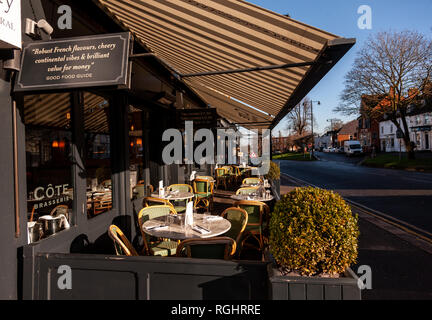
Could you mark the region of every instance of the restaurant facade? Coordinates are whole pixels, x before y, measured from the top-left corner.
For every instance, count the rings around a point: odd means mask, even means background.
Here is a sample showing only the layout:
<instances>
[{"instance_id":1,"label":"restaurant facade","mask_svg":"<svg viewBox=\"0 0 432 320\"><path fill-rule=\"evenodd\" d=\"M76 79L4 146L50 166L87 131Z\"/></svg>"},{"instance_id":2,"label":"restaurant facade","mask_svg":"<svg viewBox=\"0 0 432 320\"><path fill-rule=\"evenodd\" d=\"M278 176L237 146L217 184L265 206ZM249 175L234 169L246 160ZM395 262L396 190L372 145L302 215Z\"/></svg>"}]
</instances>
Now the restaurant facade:
<instances>
[{"instance_id":1,"label":"restaurant facade","mask_svg":"<svg viewBox=\"0 0 432 320\"><path fill-rule=\"evenodd\" d=\"M116 259L112 241L107 234L108 226L116 224L134 241L140 242L136 217L143 205L142 198L162 180L164 185L188 182L189 176L194 170L208 176L213 174L214 166L209 164L165 164L162 158L164 130L172 128L184 131L186 121L194 121L196 129L205 128L213 130L233 128L271 129L309 92L354 44L354 40L341 38L241 1L112 1L108 0L92 1L22 0L20 4L22 47L14 43L0 48L0 92L1 144L0 163L4 182L0 185L2 203L0 247L0 299L113 298L139 299L188 298L207 299L227 287L224 277L239 283L238 288L254 287L256 293L261 290L259 278L266 264L241 262L244 273L239 277L237 262L222 262L218 266L205 261L199 268L193 262L151 257L133 257L121 260ZM62 229L40 239L33 223L49 215L61 218ZM74 293L57 288L58 268L63 265L71 266L74 276ZM197 288L190 296L166 291L175 281ZM233 298L267 298L245 291L233 291ZM197 277L204 271L209 272L205 289Z\"/></svg>"}]
</instances>

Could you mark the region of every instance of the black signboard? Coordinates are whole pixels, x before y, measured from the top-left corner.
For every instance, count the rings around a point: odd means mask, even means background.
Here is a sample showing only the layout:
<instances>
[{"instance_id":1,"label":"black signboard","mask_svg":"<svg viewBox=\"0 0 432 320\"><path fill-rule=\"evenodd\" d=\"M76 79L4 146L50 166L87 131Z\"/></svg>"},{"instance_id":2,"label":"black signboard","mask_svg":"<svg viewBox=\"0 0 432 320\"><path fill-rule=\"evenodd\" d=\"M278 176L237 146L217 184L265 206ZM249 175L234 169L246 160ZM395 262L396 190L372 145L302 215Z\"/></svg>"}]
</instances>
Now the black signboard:
<instances>
[{"instance_id":1,"label":"black signboard","mask_svg":"<svg viewBox=\"0 0 432 320\"><path fill-rule=\"evenodd\" d=\"M22 65L14 91L30 91L51 90L69 88L98 87L107 86L128 86L129 61L130 32L60 39L45 41L28 42L23 45Z\"/></svg>"},{"instance_id":2,"label":"black signboard","mask_svg":"<svg viewBox=\"0 0 432 320\"><path fill-rule=\"evenodd\" d=\"M193 121L194 129L199 129L206 128L211 129L217 127L217 122L218 116L215 108L210 108L208 109L183 109L177 111L177 122L181 128L186 121Z\"/></svg>"}]
</instances>

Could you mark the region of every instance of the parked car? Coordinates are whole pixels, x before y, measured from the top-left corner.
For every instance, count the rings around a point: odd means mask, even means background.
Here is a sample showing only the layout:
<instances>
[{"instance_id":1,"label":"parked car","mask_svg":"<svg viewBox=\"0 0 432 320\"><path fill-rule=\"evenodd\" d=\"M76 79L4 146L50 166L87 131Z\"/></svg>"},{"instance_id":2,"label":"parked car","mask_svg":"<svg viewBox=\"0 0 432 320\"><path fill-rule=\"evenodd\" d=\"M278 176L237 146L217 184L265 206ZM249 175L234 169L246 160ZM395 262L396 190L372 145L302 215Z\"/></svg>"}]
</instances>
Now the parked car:
<instances>
[{"instance_id":1,"label":"parked car","mask_svg":"<svg viewBox=\"0 0 432 320\"><path fill-rule=\"evenodd\" d=\"M328 148L324 148L324 152L328 153L332 153L336 152L336 148L330 147L326 147Z\"/></svg>"},{"instance_id":2,"label":"parked car","mask_svg":"<svg viewBox=\"0 0 432 320\"><path fill-rule=\"evenodd\" d=\"M345 141L344 146L344 152L345 152L347 156L359 155L362 154L362 148L360 142L355 140L350 140L352 141Z\"/></svg>"}]
</instances>

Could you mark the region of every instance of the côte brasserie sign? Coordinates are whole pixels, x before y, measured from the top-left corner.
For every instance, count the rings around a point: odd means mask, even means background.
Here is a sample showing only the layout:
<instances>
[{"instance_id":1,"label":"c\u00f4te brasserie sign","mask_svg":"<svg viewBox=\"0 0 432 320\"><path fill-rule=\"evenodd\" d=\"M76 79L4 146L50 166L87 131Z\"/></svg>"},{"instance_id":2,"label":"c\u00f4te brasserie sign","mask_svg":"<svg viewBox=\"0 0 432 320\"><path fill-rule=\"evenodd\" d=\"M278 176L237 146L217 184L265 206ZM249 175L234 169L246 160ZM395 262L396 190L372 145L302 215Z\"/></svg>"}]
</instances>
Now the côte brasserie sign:
<instances>
[{"instance_id":1,"label":"c\u00f4te brasserie sign","mask_svg":"<svg viewBox=\"0 0 432 320\"><path fill-rule=\"evenodd\" d=\"M22 40L21 35L21 0L0 0L0 49L11 49L9 48L21 49L21 44Z\"/></svg>"}]
</instances>

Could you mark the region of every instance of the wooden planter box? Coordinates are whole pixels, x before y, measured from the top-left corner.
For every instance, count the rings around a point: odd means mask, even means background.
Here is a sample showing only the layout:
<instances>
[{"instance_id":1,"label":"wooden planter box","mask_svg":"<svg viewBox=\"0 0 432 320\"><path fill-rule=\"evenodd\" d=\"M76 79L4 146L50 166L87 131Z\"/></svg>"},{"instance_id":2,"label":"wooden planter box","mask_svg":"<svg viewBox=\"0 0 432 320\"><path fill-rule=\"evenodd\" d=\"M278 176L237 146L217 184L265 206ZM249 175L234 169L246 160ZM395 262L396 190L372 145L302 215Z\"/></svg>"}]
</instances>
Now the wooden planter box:
<instances>
[{"instance_id":1,"label":"wooden planter box","mask_svg":"<svg viewBox=\"0 0 432 320\"><path fill-rule=\"evenodd\" d=\"M361 300L361 290L358 285L358 278L352 270L348 269L345 273L345 277L334 279L329 278L309 277L284 276L270 264L269 267L269 277L270 299L275 300Z\"/></svg>"}]
</instances>

